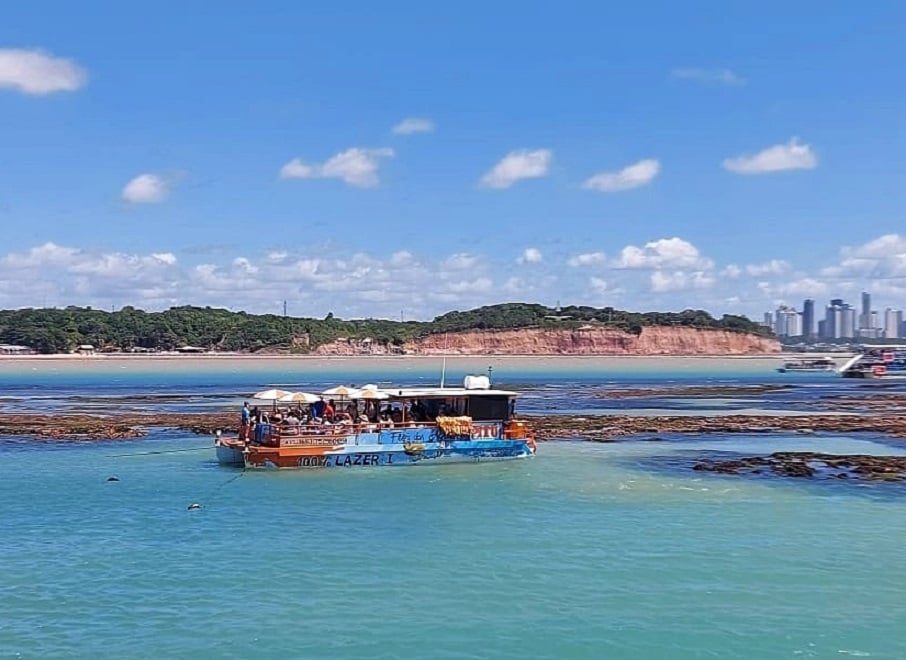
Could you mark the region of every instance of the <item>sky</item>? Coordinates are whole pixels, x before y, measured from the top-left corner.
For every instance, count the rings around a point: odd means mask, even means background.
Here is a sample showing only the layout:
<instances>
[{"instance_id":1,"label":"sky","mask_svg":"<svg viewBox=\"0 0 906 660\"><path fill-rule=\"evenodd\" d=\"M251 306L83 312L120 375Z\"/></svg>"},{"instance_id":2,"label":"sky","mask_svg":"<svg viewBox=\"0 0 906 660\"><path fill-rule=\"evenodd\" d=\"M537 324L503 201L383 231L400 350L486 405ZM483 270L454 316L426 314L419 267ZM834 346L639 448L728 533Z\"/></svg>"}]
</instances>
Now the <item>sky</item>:
<instances>
[{"instance_id":1,"label":"sky","mask_svg":"<svg viewBox=\"0 0 906 660\"><path fill-rule=\"evenodd\" d=\"M816 2L460 2L456 3L362 2L79 3L31 1L0 9L0 308L84 305L110 310L130 305L152 311L189 303L262 313L321 316L428 319L447 311L503 302L606 306L638 311L703 310L756 317L778 305L872 293L876 308L906 306L906 190L906 3L827 4Z\"/></svg>"}]
</instances>

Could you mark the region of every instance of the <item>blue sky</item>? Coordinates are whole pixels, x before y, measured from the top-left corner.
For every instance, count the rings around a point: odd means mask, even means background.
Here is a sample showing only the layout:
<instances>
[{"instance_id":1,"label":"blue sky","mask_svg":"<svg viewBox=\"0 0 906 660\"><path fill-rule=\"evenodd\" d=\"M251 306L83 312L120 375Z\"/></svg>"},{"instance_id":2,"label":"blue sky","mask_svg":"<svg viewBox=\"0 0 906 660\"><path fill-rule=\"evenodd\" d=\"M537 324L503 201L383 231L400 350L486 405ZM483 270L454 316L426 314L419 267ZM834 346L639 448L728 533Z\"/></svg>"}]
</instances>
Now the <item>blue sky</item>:
<instances>
[{"instance_id":1,"label":"blue sky","mask_svg":"<svg viewBox=\"0 0 906 660\"><path fill-rule=\"evenodd\" d=\"M590 2L508 4L463 2L435 9L427 3L158 3L140 8L112 2L30 2L5 8L0 23L0 196L0 307L83 304L161 309L174 304L208 304L252 311L281 311L285 299L291 314L427 318L450 309L504 301L606 305L639 310L698 308L756 316L780 303L874 292L877 305L906 306L906 229L903 221L906 88L901 67L906 6L886 1L835 12L822 3L639 3L609 7Z\"/></svg>"}]
</instances>

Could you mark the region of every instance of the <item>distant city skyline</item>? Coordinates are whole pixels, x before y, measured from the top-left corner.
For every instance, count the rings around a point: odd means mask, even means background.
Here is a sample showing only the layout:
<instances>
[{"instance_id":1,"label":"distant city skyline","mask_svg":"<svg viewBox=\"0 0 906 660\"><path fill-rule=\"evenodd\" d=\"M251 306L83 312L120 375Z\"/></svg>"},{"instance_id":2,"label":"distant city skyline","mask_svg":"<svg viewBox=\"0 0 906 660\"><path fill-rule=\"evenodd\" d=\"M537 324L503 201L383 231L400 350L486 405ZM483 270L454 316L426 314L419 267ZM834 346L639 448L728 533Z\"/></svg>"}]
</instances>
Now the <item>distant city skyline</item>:
<instances>
[{"instance_id":1,"label":"distant city skyline","mask_svg":"<svg viewBox=\"0 0 906 660\"><path fill-rule=\"evenodd\" d=\"M768 311L763 314L762 324L772 328L777 335L783 337L799 337L809 340L869 339L897 339L906 337L906 327L903 309L887 307L882 312L872 307L872 297L870 293L863 291L860 297L860 306L858 315L854 307L841 298L830 299L824 309L824 318L816 318L815 299L803 299L801 311L783 303L774 311Z\"/></svg>"}]
</instances>

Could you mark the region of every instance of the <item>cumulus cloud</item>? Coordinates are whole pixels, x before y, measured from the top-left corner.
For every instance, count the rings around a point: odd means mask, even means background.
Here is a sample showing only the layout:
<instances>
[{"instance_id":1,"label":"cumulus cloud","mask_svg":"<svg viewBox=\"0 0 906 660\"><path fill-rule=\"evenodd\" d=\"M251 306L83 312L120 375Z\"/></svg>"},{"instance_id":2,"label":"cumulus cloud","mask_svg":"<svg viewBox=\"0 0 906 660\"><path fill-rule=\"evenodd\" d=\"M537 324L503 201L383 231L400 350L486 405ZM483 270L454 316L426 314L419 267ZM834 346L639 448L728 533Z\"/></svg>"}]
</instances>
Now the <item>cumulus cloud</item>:
<instances>
[{"instance_id":1,"label":"cumulus cloud","mask_svg":"<svg viewBox=\"0 0 906 660\"><path fill-rule=\"evenodd\" d=\"M55 56L40 50L30 49L0 49L0 89L11 89L28 95L44 95L56 92L77 90L86 84L88 77L86 71L72 60Z\"/></svg>"},{"instance_id":2,"label":"cumulus cloud","mask_svg":"<svg viewBox=\"0 0 906 660\"><path fill-rule=\"evenodd\" d=\"M687 67L673 69L671 74L674 78L707 84L715 84L731 86L745 85L746 80L727 68L707 68Z\"/></svg>"},{"instance_id":3,"label":"cumulus cloud","mask_svg":"<svg viewBox=\"0 0 906 660\"><path fill-rule=\"evenodd\" d=\"M822 275L833 278L850 277L891 278L906 277L906 237L893 233L884 235L860 245L843 247L840 252L841 258L839 264L822 269Z\"/></svg>"},{"instance_id":4,"label":"cumulus cloud","mask_svg":"<svg viewBox=\"0 0 906 660\"><path fill-rule=\"evenodd\" d=\"M658 270L653 272L650 277L652 291L659 293L692 289L702 289L712 287L715 283L715 278L711 274L701 271L690 272L682 271L667 272Z\"/></svg>"},{"instance_id":5,"label":"cumulus cloud","mask_svg":"<svg viewBox=\"0 0 906 660\"><path fill-rule=\"evenodd\" d=\"M658 175L660 168L659 161L652 159L646 159L630 165L618 171L597 173L584 182L582 188L604 192L617 192L639 187L649 184Z\"/></svg>"},{"instance_id":6,"label":"cumulus cloud","mask_svg":"<svg viewBox=\"0 0 906 660\"><path fill-rule=\"evenodd\" d=\"M615 265L620 268L636 269L693 268L703 270L713 268L713 261L702 256L697 248L689 242L678 237L647 242L642 248L632 245L624 247Z\"/></svg>"},{"instance_id":7,"label":"cumulus cloud","mask_svg":"<svg viewBox=\"0 0 906 660\"><path fill-rule=\"evenodd\" d=\"M281 179L337 178L342 180L350 186L367 188L377 186L379 182L378 171L380 159L394 157L394 151L389 148L370 149L358 148L350 148L333 156L322 164L309 164L302 162L299 158L295 158L283 165L279 174Z\"/></svg>"},{"instance_id":8,"label":"cumulus cloud","mask_svg":"<svg viewBox=\"0 0 906 660\"><path fill-rule=\"evenodd\" d=\"M745 175L769 173L789 170L804 169L812 169L817 166L818 160L810 145L802 144L794 137L784 144L774 145L754 154L747 154L725 159L723 163L724 168L732 172Z\"/></svg>"},{"instance_id":9,"label":"cumulus cloud","mask_svg":"<svg viewBox=\"0 0 906 660\"><path fill-rule=\"evenodd\" d=\"M552 151L547 149L529 150L528 149L512 151L505 156L489 171L482 178L480 184L484 187L498 189L504 189L510 187L519 180L543 177L547 175L552 158Z\"/></svg>"},{"instance_id":10,"label":"cumulus cloud","mask_svg":"<svg viewBox=\"0 0 906 660\"><path fill-rule=\"evenodd\" d=\"M747 265L745 269L748 274L752 276L779 275L789 271L791 268L790 264L783 260L773 259L764 263Z\"/></svg>"},{"instance_id":11,"label":"cumulus cloud","mask_svg":"<svg viewBox=\"0 0 906 660\"><path fill-rule=\"evenodd\" d=\"M125 185L121 192L121 196L124 201L135 204L158 203L163 201L169 196L169 186L167 181L159 175L150 173L144 173L133 178Z\"/></svg>"},{"instance_id":12,"label":"cumulus cloud","mask_svg":"<svg viewBox=\"0 0 906 660\"><path fill-rule=\"evenodd\" d=\"M901 305L906 298L906 236L889 234L842 248L837 263L823 269L774 259L742 265L728 263L717 266L688 241L675 236L625 247L609 259L601 252L577 253L565 260L550 261L543 248L524 248L520 254L508 256L498 251L419 254L401 249L381 255L358 252L327 242L297 250L294 244L252 252L232 248L217 254L179 253L158 247L142 252L98 251L48 242L0 256L0 309L47 303L53 305L88 304L101 308L130 304L150 310L181 304L223 306L255 312L279 313L286 299L292 315L322 317L330 310L341 316L398 318L403 309L407 318L429 318L448 311L514 300L548 303L569 295L571 304L607 304L631 310L707 309L714 314L744 313L755 319L780 301L797 305L804 296L821 301L838 295L851 299L863 290L877 294L876 306ZM534 265L516 268L512 257Z\"/></svg>"},{"instance_id":13,"label":"cumulus cloud","mask_svg":"<svg viewBox=\"0 0 906 660\"><path fill-rule=\"evenodd\" d=\"M392 128L393 134L406 135L421 133L428 133L433 132L435 127L434 122L429 119L421 118L406 118Z\"/></svg>"},{"instance_id":14,"label":"cumulus cloud","mask_svg":"<svg viewBox=\"0 0 906 660\"><path fill-rule=\"evenodd\" d=\"M525 249L517 260L518 263L523 264L532 264L541 263L543 260L543 255L541 251L534 247L530 247Z\"/></svg>"},{"instance_id":15,"label":"cumulus cloud","mask_svg":"<svg viewBox=\"0 0 906 660\"><path fill-rule=\"evenodd\" d=\"M598 277L589 277L589 285L593 292L600 294L605 293L609 291L609 287L608 283L605 279Z\"/></svg>"},{"instance_id":16,"label":"cumulus cloud","mask_svg":"<svg viewBox=\"0 0 906 660\"><path fill-rule=\"evenodd\" d=\"M568 259L567 264L572 267L595 266L606 264L606 255L602 252L593 252L591 253L585 253L574 255Z\"/></svg>"},{"instance_id":17,"label":"cumulus cloud","mask_svg":"<svg viewBox=\"0 0 906 660\"><path fill-rule=\"evenodd\" d=\"M479 261L478 257L475 255L467 253L456 253L446 258L443 262L446 268L454 270L464 270L471 269L478 265Z\"/></svg>"}]
</instances>

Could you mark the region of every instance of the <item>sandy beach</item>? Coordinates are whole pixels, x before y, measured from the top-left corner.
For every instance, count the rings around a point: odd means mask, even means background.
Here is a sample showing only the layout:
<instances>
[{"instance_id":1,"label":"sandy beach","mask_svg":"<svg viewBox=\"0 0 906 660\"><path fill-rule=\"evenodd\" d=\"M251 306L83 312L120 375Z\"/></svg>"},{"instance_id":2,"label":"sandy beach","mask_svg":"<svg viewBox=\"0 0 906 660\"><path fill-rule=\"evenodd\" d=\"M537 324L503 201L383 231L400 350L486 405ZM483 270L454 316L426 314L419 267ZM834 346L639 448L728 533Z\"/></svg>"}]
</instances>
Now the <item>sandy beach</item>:
<instances>
[{"instance_id":1,"label":"sandy beach","mask_svg":"<svg viewBox=\"0 0 906 660\"><path fill-rule=\"evenodd\" d=\"M88 355L55 354L51 355L0 356L0 373L12 374L29 371L87 372L125 369L155 372L170 372L275 369L329 371L335 370L346 372L358 370L371 373L382 371L398 373L410 371L441 373L445 361L448 373L485 373L490 366L495 374L502 376L508 371L539 370L575 371L579 373L635 372L656 373L660 371L721 371L770 372L793 355L636 356L485 355L471 356L412 356L311 356L224 354ZM850 354L841 354L835 357L841 364Z\"/></svg>"}]
</instances>

